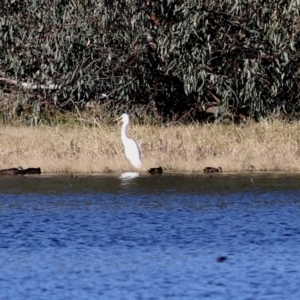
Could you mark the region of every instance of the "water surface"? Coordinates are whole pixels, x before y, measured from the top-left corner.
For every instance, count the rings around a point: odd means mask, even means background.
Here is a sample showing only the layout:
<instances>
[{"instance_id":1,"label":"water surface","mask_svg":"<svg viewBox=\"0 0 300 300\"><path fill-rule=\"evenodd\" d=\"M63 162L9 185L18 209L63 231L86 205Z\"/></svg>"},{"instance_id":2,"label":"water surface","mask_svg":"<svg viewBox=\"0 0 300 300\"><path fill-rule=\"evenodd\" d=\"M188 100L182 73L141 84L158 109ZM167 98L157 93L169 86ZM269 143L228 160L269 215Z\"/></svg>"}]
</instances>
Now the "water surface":
<instances>
[{"instance_id":1,"label":"water surface","mask_svg":"<svg viewBox=\"0 0 300 300\"><path fill-rule=\"evenodd\" d=\"M48 176L0 177L0 299L242 299L299 299L300 269L299 265L300 225L299 211L300 203L299 174L274 173L250 174L217 174L212 176L185 174L176 175L168 174L154 176L143 174L135 178L122 178L118 175L86 176L80 175L76 178L62 175Z\"/></svg>"}]
</instances>

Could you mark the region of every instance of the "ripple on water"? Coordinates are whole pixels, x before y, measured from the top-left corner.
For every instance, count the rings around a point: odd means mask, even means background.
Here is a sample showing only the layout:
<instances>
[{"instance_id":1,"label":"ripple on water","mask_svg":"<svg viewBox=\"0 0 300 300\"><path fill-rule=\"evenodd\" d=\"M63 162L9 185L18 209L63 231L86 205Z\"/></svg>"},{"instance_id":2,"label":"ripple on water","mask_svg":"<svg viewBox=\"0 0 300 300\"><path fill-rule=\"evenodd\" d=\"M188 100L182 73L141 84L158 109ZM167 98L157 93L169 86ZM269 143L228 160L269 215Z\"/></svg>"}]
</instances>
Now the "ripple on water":
<instances>
[{"instance_id":1,"label":"ripple on water","mask_svg":"<svg viewBox=\"0 0 300 300\"><path fill-rule=\"evenodd\" d=\"M0 299L6 299L40 299L138 299L200 299L204 297L214 299L294 299L299 297L298 285L300 274L298 265L300 234L299 207L300 191L295 184L298 177L256 177L251 181L249 177L221 176L211 182L203 176L163 176L156 177L140 176L121 184L120 179L113 176L82 178L77 186L70 178L60 177L41 178L39 184L33 184L29 178L17 192L9 187L16 185L14 181L6 182L1 192L0 253L1 270L0 279ZM219 261L220 256L227 258Z\"/></svg>"}]
</instances>

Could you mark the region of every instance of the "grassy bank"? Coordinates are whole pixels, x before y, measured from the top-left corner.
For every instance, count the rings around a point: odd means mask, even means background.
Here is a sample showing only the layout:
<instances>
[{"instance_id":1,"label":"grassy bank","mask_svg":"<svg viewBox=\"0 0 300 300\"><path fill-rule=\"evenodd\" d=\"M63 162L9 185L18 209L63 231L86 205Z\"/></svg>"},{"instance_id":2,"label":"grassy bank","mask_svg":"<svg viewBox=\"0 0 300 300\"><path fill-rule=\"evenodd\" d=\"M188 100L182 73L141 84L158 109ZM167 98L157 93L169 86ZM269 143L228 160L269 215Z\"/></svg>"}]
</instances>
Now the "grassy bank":
<instances>
[{"instance_id":1,"label":"grassy bank","mask_svg":"<svg viewBox=\"0 0 300 300\"><path fill-rule=\"evenodd\" d=\"M259 171L300 171L300 123L287 123L276 121L272 122L252 123L240 126L215 124L209 125L174 126L166 127L140 126L130 125L128 135L136 139L142 148L143 171L150 167L161 166L167 171L189 172L200 171L207 166L217 167L221 166L225 172L237 172L246 171L249 165L254 165ZM57 173L61 172L78 173L89 173L106 172L108 168L117 172L135 170L126 160L120 138L120 125L108 127L96 127L90 128L82 126L62 127L22 127L0 126L0 169L22 166L23 167L41 167L44 173Z\"/></svg>"}]
</instances>

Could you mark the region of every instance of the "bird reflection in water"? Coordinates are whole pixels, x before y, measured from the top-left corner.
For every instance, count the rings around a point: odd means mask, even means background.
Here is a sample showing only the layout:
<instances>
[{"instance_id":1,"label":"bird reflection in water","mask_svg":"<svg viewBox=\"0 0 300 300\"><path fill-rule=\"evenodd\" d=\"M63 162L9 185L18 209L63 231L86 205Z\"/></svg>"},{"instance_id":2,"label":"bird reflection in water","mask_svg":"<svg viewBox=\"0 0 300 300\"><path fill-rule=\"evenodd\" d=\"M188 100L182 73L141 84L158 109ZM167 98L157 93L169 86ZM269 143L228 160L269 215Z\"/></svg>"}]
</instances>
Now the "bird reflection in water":
<instances>
[{"instance_id":1,"label":"bird reflection in water","mask_svg":"<svg viewBox=\"0 0 300 300\"><path fill-rule=\"evenodd\" d=\"M122 186L123 185L127 185L135 181L134 179L139 177L140 175L140 173L138 172L125 172L121 174L119 178L120 178Z\"/></svg>"}]
</instances>

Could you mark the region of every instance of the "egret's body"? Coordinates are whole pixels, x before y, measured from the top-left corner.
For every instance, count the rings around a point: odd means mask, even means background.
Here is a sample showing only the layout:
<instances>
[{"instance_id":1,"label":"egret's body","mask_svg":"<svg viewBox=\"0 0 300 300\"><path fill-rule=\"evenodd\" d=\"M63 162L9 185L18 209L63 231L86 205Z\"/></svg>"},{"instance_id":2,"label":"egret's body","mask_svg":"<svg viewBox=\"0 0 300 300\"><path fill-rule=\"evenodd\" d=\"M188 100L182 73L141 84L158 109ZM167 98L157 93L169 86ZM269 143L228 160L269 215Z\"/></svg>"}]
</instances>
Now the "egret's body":
<instances>
[{"instance_id":1,"label":"egret's body","mask_svg":"<svg viewBox=\"0 0 300 300\"><path fill-rule=\"evenodd\" d=\"M126 158L128 159L135 168L141 168L142 164L141 159L140 150L136 142L132 139L128 137L127 136L127 127L129 123L129 116L126 114L122 114L121 118L120 118L122 123L123 122L121 130L121 139L124 146L125 154Z\"/></svg>"}]
</instances>

